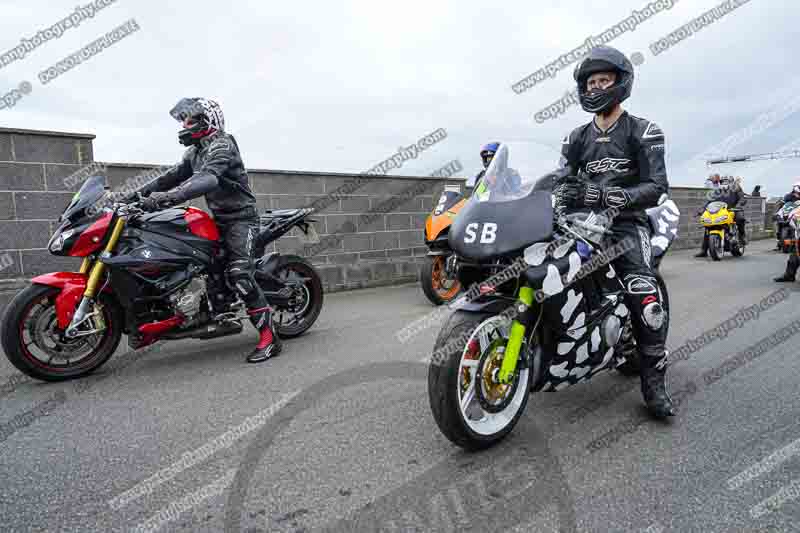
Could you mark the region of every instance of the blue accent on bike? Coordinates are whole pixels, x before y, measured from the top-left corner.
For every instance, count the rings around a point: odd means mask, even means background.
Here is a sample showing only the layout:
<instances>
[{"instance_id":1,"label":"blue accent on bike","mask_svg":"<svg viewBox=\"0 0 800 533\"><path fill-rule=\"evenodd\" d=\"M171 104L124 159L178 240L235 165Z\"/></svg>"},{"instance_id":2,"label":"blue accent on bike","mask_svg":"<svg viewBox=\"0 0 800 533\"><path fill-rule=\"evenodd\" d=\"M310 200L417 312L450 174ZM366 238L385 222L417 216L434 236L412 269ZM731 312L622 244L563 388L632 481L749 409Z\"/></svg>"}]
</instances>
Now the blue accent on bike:
<instances>
[{"instance_id":1,"label":"blue accent on bike","mask_svg":"<svg viewBox=\"0 0 800 533\"><path fill-rule=\"evenodd\" d=\"M583 260L587 260L592 256L592 251L586 243L582 241L577 241L576 245L578 253Z\"/></svg>"}]
</instances>

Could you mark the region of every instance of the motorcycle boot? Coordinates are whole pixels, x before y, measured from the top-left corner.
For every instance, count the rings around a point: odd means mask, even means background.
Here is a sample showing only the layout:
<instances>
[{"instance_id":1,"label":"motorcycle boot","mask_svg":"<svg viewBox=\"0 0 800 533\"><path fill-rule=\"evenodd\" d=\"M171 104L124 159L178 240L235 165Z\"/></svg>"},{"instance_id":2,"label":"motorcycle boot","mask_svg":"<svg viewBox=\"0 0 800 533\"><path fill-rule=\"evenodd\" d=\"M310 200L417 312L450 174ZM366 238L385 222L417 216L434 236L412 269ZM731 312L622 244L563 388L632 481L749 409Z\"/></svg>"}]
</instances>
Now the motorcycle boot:
<instances>
[{"instance_id":1,"label":"motorcycle boot","mask_svg":"<svg viewBox=\"0 0 800 533\"><path fill-rule=\"evenodd\" d=\"M800 258L795 254L791 254L788 259L785 273L780 277L774 279L774 281L779 282L794 282L796 278L796 274L799 266L800 266Z\"/></svg>"},{"instance_id":2,"label":"motorcycle boot","mask_svg":"<svg viewBox=\"0 0 800 533\"><path fill-rule=\"evenodd\" d=\"M279 355L282 350L282 343L280 338L275 331L270 308L267 307L248 311L252 323L260 333L260 337L259 342L255 349L247 356L246 360L250 363L257 363L262 362Z\"/></svg>"},{"instance_id":3,"label":"motorcycle boot","mask_svg":"<svg viewBox=\"0 0 800 533\"><path fill-rule=\"evenodd\" d=\"M675 416L676 412L671 399L667 391L666 380L667 358L664 348L650 347L639 347L641 359L641 384L642 394L648 410L653 417L660 419Z\"/></svg>"},{"instance_id":4,"label":"motorcycle boot","mask_svg":"<svg viewBox=\"0 0 800 533\"><path fill-rule=\"evenodd\" d=\"M708 239L708 235L704 235L701 250L700 252L694 255L694 257L699 258L704 257L708 257L708 248L709 244Z\"/></svg>"}]
</instances>

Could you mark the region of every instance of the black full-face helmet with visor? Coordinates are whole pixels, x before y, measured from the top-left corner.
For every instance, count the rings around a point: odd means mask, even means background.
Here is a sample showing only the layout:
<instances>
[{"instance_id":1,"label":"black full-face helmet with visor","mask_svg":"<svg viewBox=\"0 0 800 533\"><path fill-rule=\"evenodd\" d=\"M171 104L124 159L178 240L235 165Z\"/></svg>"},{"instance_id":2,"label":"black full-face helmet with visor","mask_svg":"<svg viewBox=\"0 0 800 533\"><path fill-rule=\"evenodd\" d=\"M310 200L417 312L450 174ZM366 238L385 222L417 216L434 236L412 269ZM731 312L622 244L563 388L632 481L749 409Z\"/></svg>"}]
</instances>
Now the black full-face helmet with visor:
<instances>
[{"instance_id":1,"label":"black full-face helmet with visor","mask_svg":"<svg viewBox=\"0 0 800 533\"><path fill-rule=\"evenodd\" d=\"M577 83L579 100L583 109L588 112L598 114L606 113L625 100L631 95L634 78L634 71L632 63L623 53L612 47L603 45L593 48L589 54L575 67L574 78ZM590 93L587 89L587 82L590 76L602 72L616 72L616 81L606 89L594 89Z\"/></svg>"}]
</instances>

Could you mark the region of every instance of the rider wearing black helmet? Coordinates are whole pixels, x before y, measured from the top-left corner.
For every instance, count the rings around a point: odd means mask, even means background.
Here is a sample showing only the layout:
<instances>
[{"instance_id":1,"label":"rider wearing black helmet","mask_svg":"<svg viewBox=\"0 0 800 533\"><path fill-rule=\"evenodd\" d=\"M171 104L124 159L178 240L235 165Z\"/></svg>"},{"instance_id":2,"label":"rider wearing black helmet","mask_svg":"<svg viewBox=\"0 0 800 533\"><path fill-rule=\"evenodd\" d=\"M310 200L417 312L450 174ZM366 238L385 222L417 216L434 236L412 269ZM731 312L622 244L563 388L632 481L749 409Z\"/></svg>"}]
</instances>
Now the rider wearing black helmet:
<instances>
[{"instance_id":1,"label":"rider wearing black helmet","mask_svg":"<svg viewBox=\"0 0 800 533\"><path fill-rule=\"evenodd\" d=\"M661 195L669 191L664 159L665 135L656 123L629 114L619 105L631 95L634 77L633 66L626 56L616 49L606 46L597 46L576 68L574 74L582 109L595 115L592 121L575 129L563 140L560 176L566 176L556 182L557 196L566 208L615 208L620 211L612 226L612 242L631 241L636 245L612 263L625 285L627 306L631 309L633 331L641 358L641 382L643 397L650 413L658 419L676 414L666 388L667 355L665 348L669 315L662 305L666 296L657 280L658 273L652 265L651 236L645 209L656 206Z\"/></svg>"},{"instance_id":2,"label":"rider wearing black helmet","mask_svg":"<svg viewBox=\"0 0 800 533\"><path fill-rule=\"evenodd\" d=\"M179 133L179 143L188 147L181 161L166 173L128 196L125 201L131 202L141 198L141 206L147 210L159 210L203 196L213 214L226 248L228 265L226 271L228 283L246 304L251 321L261 335L258 345L247 357L247 361L252 363L264 361L279 354L283 346L273 327L271 310L261 288L254 279L253 244L258 232L258 221L255 198L249 186L247 174L235 138L226 132L222 110L216 102L202 98L185 98L180 100L170 112L171 116L184 126Z\"/></svg>"}]
</instances>

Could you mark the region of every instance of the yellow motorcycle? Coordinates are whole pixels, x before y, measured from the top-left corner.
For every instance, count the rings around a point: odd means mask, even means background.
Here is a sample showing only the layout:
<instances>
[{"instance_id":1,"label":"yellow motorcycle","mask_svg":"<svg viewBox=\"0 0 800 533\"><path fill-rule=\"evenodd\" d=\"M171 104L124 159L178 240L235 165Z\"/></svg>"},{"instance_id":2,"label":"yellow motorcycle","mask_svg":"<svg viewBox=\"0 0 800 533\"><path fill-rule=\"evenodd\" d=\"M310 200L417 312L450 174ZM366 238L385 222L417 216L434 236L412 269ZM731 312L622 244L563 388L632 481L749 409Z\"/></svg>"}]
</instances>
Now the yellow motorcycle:
<instances>
[{"instance_id":1,"label":"yellow motorcycle","mask_svg":"<svg viewBox=\"0 0 800 533\"><path fill-rule=\"evenodd\" d=\"M716 201L708 203L699 221L705 227L705 236L708 240L708 250L713 260L720 261L726 251L737 257L743 256L745 246L741 243L735 219L735 210L729 208L725 202Z\"/></svg>"}]
</instances>

